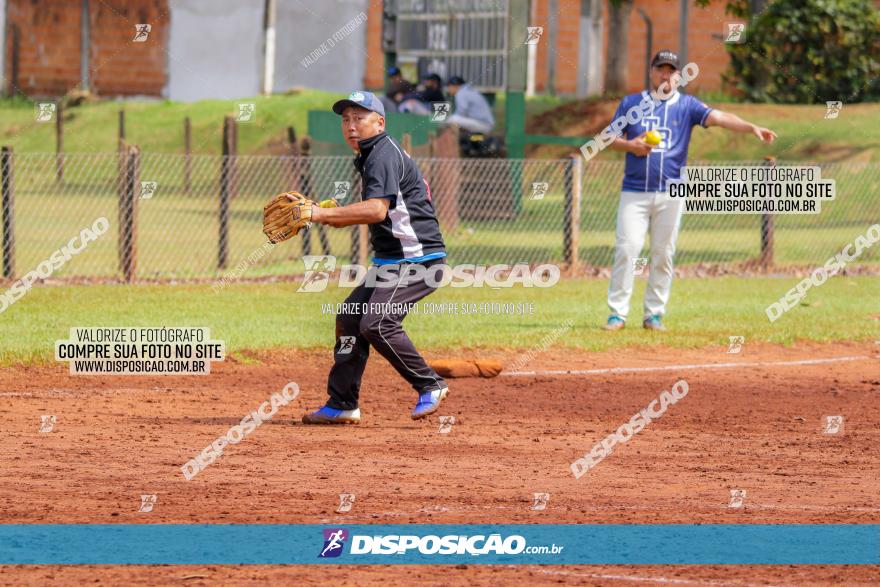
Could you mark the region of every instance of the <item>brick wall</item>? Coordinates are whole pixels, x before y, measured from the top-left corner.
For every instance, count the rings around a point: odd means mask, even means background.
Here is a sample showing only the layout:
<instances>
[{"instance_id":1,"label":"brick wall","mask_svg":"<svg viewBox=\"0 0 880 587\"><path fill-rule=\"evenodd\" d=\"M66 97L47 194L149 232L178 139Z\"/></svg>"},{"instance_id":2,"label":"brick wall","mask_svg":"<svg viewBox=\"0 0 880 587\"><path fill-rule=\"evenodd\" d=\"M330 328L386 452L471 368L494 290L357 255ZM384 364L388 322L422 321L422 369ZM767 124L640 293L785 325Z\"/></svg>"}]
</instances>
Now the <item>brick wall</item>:
<instances>
[{"instance_id":1,"label":"brick wall","mask_svg":"<svg viewBox=\"0 0 880 587\"><path fill-rule=\"evenodd\" d=\"M679 2L675 0L635 0L630 17L627 51L628 77L627 92L635 92L643 89L644 81L647 27L637 8L642 8L653 23L652 53L656 53L661 47L679 51ZM721 85L721 74L726 70L729 60L723 43L712 35L722 35L725 22L736 21L724 13L724 2L714 2L705 9L698 8L692 2L689 10L688 61L694 61L700 66L700 76L689 86L694 89L717 90ZM556 77L555 91L559 94L574 94L577 87L578 63L578 44L580 17L580 2L572 0L557 0L560 14L558 18ZM536 91L547 92L547 45L542 38L536 68ZM537 19L544 21L532 26L545 26L545 37L547 33L546 16L550 0L533 0L536 4ZM601 62L604 67L607 63L608 41L608 2L603 4L603 27L605 40Z\"/></svg>"},{"instance_id":2,"label":"brick wall","mask_svg":"<svg viewBox=\"0 0 880 587\"><path fill-rule=\"evenodd\" d=\"M384 54L382 50L381 36L382 26L382 0L370 0L367 15L366 50L369 57L366 64L364 78L364 89L378 89L384 87Z\"/></svg>"},{"instance_id":3,"label":"brick wall","mask_svg":"<svg viewBox=\"0 0 880 587\"><path fill-rule=\"evenodd\" d=\"M705 9L696 7L692 2L689 7L688 46L687 61L696 63L700 69L699 76L687 86L689 91L706 90L717 90L721 88L721 75L727 69L729 58L721 36L724 32L726 22L738 22L724 13L725 2L714 2ZM645 23L635 7L641 7L652 21L653 29L653 54L664 47L679 52L679 23L680 5L676 0L636 0L630 19L628 54L628 92L644 90L645 54L647 40ZM607 35L605 49L607 53Z\"/></svg>"},{"instance_id":4,"label":"brick wall","mask_svg":"<svg viewBox=\"0 0 880 587\"><path fill-rule=\"evenodd\" d=\"M7 82L7 94L12 92L13 50L13 27L17 27L19 36L18 89L28 95L58 95L75 86L80 80L80 12L78 3L57 1L38 3L22 0L7 0L6 44L5 63Z\"/></svg>"},{"instance_id":5,"label":"brick wall","mask_svg":"<svg viewBox=\"0 0 880 587\"><path fill-rule=\"evenodd\" d=\"M167 83L166 51L168 28L168 0L89 0L90 41L89 74L92 92L101 95L141 95L160 96ZM80 85L81 2L73 0L7 0L8 18L6 25L5 65L7 80L6 92L11 92L13 41L12 27L17 25L19 32L18 90L29 96L59 96ZM135 35L135 24L148 23L153 27L148 39L145 43L131 42Z\"/></svg>"},{"instance_id":6,"label":"brick wall","mask_svg":"<svg viewBox=\"0 0 880 587\"><path fill-rule=\"evenodd\" d=\"M167 83L167 54L165 48L168 43L169 9L167 0L90 0L90 58L92 87L100 95L140 95L159 96ZM134 25L147 22L153 27L146 42L133 42L136 30Z\"/></svg>"}]
</instances>

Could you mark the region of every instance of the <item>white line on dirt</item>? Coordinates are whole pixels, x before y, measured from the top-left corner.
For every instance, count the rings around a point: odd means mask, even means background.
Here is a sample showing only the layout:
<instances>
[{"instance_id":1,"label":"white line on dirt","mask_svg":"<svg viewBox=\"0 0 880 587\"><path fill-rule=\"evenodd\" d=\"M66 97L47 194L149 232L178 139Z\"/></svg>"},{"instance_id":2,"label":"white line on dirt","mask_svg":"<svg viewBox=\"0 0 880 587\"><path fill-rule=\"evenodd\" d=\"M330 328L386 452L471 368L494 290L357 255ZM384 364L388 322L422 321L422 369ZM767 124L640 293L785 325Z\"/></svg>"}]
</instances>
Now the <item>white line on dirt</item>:
<instances>
[{"instance_id":1,"label":"white line on dirt","mask_svg":"<svg viewBox=\"0 0 880 587\"><path fill-rule=\"evenodd\" d=\"M704 369L713 369L743 367L811 365L839 362L856 361L871 359L869 356L861 355L859 356L852 356L791 361L769 361L747 362L674 365L655 367L601 368L603 369L524 371L502 372L500 376L537 376L560 375L584 375L618 373L632 373Z\"/></svg>"},{"instance_id":2,"label":"white line on dirt","mask_svg":"<svg viewBox=\"0 0 880 587\"><path fill-rule=\"evenodd\" d=\"M620 575L589 573L582 573L567 571L559 571L544 569L537 569L537 572L552 575L561 575L585 577L609 580L613 580L637 582L644 582L666 584L693 585L715 585L719 586L734 585L753 585L748 583L743 583L736 581L730 581L720 582L708 580L697 580L677 579L661 577L648 577L625 575Z\"/></svg>"},{"instance_id":3,"label":"white line on dirt","mask_svg":"<svg viewBox=\"0 0 880 587\"><path fill-rule=\"evenodd\" d=\"M416 518L426 513L455 515L460 514L472 514L477 510L507 510L505 512L522 513L527 510L511 506L483 506L479 507L446 508L429 510L421 509L416 511L378 512L372 512L352 513L348 515L338 514L331 518L322 518L317 522L321 524L346 523L355 523L359 520L364 520L368 524L370 519L385 518L410 517ZM744 509L761 510L776 510L802 512L813 511L843 514L850 514L855 512L880 513L880 508L839 505L795 505L759 504L754 503L744 506ZM604 507L600 506L589 508L593 511L601 513L612 511L626 510L635 511L656 511L656 507L640 505L625 505L615 504ZM723 510L728 511L729 507L716 504L699 503L695 504L690 502L686 505L704 510Z\"/></svg>"}]
</instances>

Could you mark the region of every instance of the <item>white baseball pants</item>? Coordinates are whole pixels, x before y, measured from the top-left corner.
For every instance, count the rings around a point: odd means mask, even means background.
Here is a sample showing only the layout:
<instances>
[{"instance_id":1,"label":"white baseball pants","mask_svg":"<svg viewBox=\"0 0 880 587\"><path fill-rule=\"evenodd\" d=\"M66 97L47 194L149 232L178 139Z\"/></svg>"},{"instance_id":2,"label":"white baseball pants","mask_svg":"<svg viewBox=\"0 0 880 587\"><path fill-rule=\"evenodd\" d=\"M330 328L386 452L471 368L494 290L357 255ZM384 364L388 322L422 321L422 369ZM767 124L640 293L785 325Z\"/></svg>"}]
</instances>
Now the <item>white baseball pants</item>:
<instances>
[{"instance_id":1,"label":"white baseball pants","mask_svg":"<svg viewBox=\"0 0 880 587\"><path fill-rule=\"evenodd\" d=\"M617 220L615 253L608 295L608 305L612 313L626 319L629 313L635 275L639 263L634 260L639 258L649 229L651 234L650 259L650 270L644 302L644 316L663 315L669 298L673 276L673 260L683 207L681 200L672 200L666 192L634 192L622 191L620 198Z\"/></svg>"}]
</instances>

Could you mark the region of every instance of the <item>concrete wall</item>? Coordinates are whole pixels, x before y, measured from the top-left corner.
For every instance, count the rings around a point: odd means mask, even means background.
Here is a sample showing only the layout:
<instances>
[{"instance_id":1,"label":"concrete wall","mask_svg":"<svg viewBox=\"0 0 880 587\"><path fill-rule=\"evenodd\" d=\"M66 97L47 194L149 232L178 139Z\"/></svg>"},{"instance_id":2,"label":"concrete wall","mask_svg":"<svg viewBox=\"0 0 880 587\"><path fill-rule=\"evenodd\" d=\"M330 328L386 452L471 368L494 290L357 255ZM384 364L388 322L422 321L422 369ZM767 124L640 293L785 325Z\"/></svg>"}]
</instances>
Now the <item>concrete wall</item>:
<instances>
[{"instance_id":1,"label":"concrete wall","mask_svg":"<svg viewBox=\"0 0 880 587\"><path fill-rule=\"evenodd\" d=\"M192 101L209 98L232 99L258 95L261 68L263 0L169 0L171 29L168 40L168 85L165 93L172 100Z\"/></svg>"},{"instance_id":2,"label":"concrete wall","mask_svg":"<svg viewBox=\"0 0 880 587\"><path fill-rule=\"evenodd\" d=\"M192 101L206 98L235 99L259 94L263 63L263 0L170 0L171 15L170 23L167 96L174 100ZM367 58L365 50L367 23L358 24L348 33L339 30L368 9L368 0L343 0L325 3L279 1L276 18L276 55L274 89L276 93L298 86L345 92L361 87ZM323 42L329 50L311 63L301 61L320 48ZM328 41L338 30L342 40Z\"/></svg>"},{"instance_id":3,"label":"concrete wall","mask_svg":"<svg viewBox=\"0 0 880 587\"><path fill-rule=\"evenodd\" d=\"M368 58L381 64L384 59L382 53L366 55L366 39L368 24L364 19L369 11L369 0L338 0L331 2L287 2L279 0L277 10L277 33L275 74L275 92L281 92L292 87L301 86L348 93L354 89L362 88ZM301 63L315 51L321 51L322 42L327 51L312 62ZM352 22L351 32L339 30ZM332 37L338 30L340 41Z\"/></svg>"}]
</instances>

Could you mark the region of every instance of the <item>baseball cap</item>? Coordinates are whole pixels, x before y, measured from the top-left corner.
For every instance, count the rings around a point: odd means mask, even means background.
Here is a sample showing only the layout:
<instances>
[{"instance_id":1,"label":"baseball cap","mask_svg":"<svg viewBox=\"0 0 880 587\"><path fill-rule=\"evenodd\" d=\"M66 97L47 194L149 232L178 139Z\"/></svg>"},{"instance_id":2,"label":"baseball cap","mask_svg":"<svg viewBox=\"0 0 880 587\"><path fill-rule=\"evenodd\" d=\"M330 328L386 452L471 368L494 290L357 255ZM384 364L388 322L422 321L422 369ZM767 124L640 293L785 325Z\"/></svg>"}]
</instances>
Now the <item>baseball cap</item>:
<instances>
[{"instance_id":1,"label":"baseball cap","mask_svg":"<svg viewBox=\"0 0 880 587\"><path fill-rule=\"evenodd\" d=\"M378 113L380 116L385 117L384 105L373 93L365 91L359 90L351 93L347 99L340 100L335 103L332 108L333 112L340 115L346 107L353 106L363 108Z\"/></svg>"},{"instance_id":2,"label":"baseball cap","mask_svg":"<svg viewBox=\"0 0 880 587\"><path fill-rule=\"evenodd\" d=\"M442 85L442 79L438 74L434 73L429 73L423 77L422 80L424 81L431 80L435 81L440 85Z\"/></svg>"},{"instance_id":3,"label":"baseball cap","mask_svg":"<svg viewBox=\"0 0 880 587\"><path fill-rule=\"evenodd\" d=\"M402 72L401 71L398 67L394 66L387 68L387 75L390 76L398 75Z\"/></svg>"},{"instance_id":4,"label":"baseball cap","mask_svg":"<svg viewBox=\"0 0 880 587\"><path fill-rule=\"evenodd\" d=\"M665 49L658 52L652 59L651 66L654 67L666 64L666 65L670 65L677 70L681 69L679 56L670 50Z\"/></svg>"},{"instance_id":5,"label":"baseball cap","mask_svg":"<svg viewBox=\"0 0 880 587\"><path fill-rule=\"evenodd\" d=\"M463 85L466 83L464 79L462 77L458 76L453 76L448 79L447 85Z\"/></svg>"}]
</instances>

